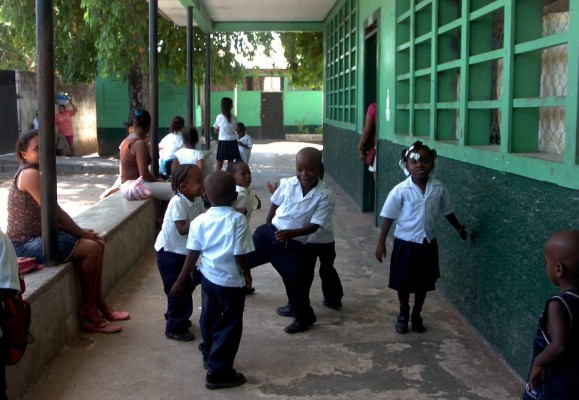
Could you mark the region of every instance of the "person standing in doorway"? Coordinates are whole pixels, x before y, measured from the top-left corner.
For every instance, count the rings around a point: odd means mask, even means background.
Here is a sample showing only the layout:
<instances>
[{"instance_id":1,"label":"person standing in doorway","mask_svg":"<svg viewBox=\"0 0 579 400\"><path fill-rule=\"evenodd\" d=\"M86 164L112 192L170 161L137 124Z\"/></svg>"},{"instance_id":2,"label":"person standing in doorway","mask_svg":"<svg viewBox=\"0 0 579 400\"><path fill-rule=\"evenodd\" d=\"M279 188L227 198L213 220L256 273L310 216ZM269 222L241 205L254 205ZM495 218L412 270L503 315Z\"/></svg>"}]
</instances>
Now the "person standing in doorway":
<instances>
[{"instance_id":1,"label":"person standing in doorway","mask_svg":"<svg viewBox=\"0 0 579 400\"><path fill-rule=\"evenodd\" d=\"M69 105L73 108L71 109L67 109L66 105L59 105L59 110L55 117L55 124L57 128L57 133L65 137L70 149L71 155L74 155L74 130L72 121L72 117L77 113L78 109L73 103L71 98Z\"/></svg>"}]
</instances>

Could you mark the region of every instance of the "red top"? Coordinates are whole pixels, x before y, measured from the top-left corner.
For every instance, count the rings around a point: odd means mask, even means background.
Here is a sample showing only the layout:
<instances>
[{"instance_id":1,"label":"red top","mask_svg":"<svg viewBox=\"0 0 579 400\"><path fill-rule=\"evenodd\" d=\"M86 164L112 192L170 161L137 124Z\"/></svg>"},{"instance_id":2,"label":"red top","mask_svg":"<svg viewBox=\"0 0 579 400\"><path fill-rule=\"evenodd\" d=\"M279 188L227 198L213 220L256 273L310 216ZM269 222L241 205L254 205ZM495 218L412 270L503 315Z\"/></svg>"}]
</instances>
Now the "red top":
<instances>
[{"instance_id":1,"label":"red top","mask_svg":"<svg viewBox=\"0 0 579 400\"><path fill-rule=\"evenodd\" d=\"M74 136L74 131L72 121L72 116L74 116L76 112L75 110L64 110L63 114L59 112L55 114L55 123L57 127L59 134L65 136Z\"/></svg>"}]
</instances>

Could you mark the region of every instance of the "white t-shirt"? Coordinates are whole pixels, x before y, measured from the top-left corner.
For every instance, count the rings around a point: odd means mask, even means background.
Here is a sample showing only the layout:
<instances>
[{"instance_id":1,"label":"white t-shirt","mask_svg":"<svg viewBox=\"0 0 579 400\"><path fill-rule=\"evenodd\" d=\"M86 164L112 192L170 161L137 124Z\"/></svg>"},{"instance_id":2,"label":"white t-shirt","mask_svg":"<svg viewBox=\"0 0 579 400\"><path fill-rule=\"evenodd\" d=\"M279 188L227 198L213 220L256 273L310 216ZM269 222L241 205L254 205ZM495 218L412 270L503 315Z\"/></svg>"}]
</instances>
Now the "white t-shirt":
<instances>
[{"instance_id":1,"label":"white t-shirt","mask_svg":"<svg viewBox=\"0 0 579 400\"><path fill-rule=\"evenodd\" d=\"M244 287L246 283L240 267L234 256L247 254L255 250L248 223L245 217L231 207L224 206L220 207L212 207L206 212L194 220L191 224L186 247L191 250L201 251L201 265L199 269L205 278L217 285L227 287Z\"/></svg>"},{"instance_id":2,"label":"white t-shirt","mask_svg":"<svg viewBox=\"0 0 579 400\"><path fill-rule=\"evenodd\" d=\"M165 160L172 159L175 155L176 151L183 147L183 140L181 132L173 132L168 134L163 138L159 144L159 148L162 150L161 158Z\"/></svg>"},{"instance_id":3,"label":"white t-shirt","mask_svg":"<svg viewBox=\"0 0 579 400\"><path fill-rule=\"evenodd\" d=\"M187 235L182 235L176 230L175 221L185 221L190 222L200 215L204 212L204 207L203 202L200 197L196 198L192 201L188 200L183 194L179 194L172 197L166 210L161 230L158 235L154 246L156 251L160 251L163 247L165 251L185 255L189 252L186 245L187 241Z\"/></svg>"},{"instance_id":4,"label":"white t-shirt","mask_svg":"<svg viewBox=\"0 0 579 400\"><path fill-rule=\"evenodd\" d=\"M219 114L216 119L214 124L214 128L219 128L218 140L223 141L237 140L236 125L237 127L237 117L233 114L231 114L230 122L223 114Z\"/></svg>"},{"instance_id":5,"label":"white t-shirt","mask_svg":"<svg viewBox=\"0 0 579 400\"><path fill-rule=\"evenodd\" d=\"M326 190L328 194L330 204L329 209L329 214L327 222L324 226L320 226L317 231L311 234L308 238L307 243L318 243L320 244L331 243L335 241L334 234L333 213L335 206L335 197L333 192L330 188L326 186Z\"/></svg>"},{"instance_id":6,"label":"white t-shirt","mask_svg":"<svg viewBox=\"0 0 579 400\"><path fill-rule=\"evenodd\" d=\"M258 200L256 196L252 192L250 188L246 188L238 185L236 185L236 190L238 194L237 199L233 205L234 208L246 208L247 212L246 217L249 223L251 219L251 215L253 210L257 209L258 204Z\"/></svg>"},{"instance_id":7,"label":"white t-shirt","mask_svg":"<svg viewBox=\"0 0 579 400\"><path fill-rule=\"evenodd\" d=\"M247 145L249 148L244 147L240 145L238 146L241 157L243 161L247 164L249 164L249 160L251 155L251 150L253 146L253 144L250 136L247 133L241 138L238 137L238 142Z\"/></svg>"},{"instance_id":8,"label":"white t-shirt","mask_svg":"<svg viewBox=\"0 0 579 400\"><path fill-rule=\"evenodd\" d=\"M435 238L436 217L440 214L446 216L454 212L453 206L447 190L437 179L430 176L424 195L419 187L414 184L410 175L408 178L394 187L389 194L380 213L381 217L396 220L395 237L409 242L422 243L425 238L430 242Z\"/></svg>"},{"instance_id":9,"label":"white t-shirt","mask_svg":"<svg viewBox=\"0 0 579 400\"><path fill-rule=\"evenodd\" d=\"M326 185L319 179L318 184L308 192L306 196L303 196L303 191L296 176L289 178L281 179L279 188L275 191L271 198L271 202L278 206L272 222L275 227L280 230L289 229L296 229L304 227L308 223L316 224L322 227L326 227L328 222L329 217L331 217L329 196ZM308 236L301 236L294 239L306 243Z\"/></svg>"},{"instance_id":10,"label":"white t-shirt","mask_svg":"<svg viewBox=\"0 0 579 400\"><path fill-rule=\"evenodd\" d=\"M20 291L19 269L17 260L17 256L11 241L4 232L0 230L0 288L5 289L12 289ZM0 331L0 337L1 335L1 329Z\"/></svg>"},{"instance_id":11,"label":"white t-shirt","mask_svg":"<svg viewBox=\"0 0 579 400\"><path fill-rule=\"evenodd\" d=\"M185 148L181 148L175 153L175 157L179 162L179 164L191 164L196 165L198 160L203 160L205 156L204 152L200 150Z\"/></svg>"}]
</instances>

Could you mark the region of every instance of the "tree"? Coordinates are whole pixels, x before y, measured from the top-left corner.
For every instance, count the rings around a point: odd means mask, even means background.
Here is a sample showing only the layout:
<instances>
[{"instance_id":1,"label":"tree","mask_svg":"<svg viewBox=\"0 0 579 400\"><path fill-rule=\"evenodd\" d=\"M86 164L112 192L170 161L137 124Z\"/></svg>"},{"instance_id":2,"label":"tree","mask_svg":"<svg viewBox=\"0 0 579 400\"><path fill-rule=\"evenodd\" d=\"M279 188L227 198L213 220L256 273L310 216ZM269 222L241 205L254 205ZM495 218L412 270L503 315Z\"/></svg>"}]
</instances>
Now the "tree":
<instances>
[{"instance_id":1,"label":"tree","mask_svg":"<svg viewBox=\"0 0 579 400\"><path fill-rule=\"evenodd\" d=\"M55 69L64 82L70 84L94 81L97 75L121 77L128 82L130 110L146 106L145 90L148 67L148 3L142 0L105 1L99 0L55 0ZM0 0L0 68L35 70L35 27L34 0ZM254 50L260 44L270 51L272 37L271 33L213 33L212 38L212 81L217 82L238 82L243 75L243 68L234 58L237 51L250 59L255 55ZM158 48L160 77L169 76L177 82L184 82L186 78L186 30L159 16ZM203 82L204 71L205 59L205 34L195 27L193 60L194 66L194 81L199 84Z\"/></svg>"},{"instance_id":2,"label":"tree","mask_svg":"<svg viewBox=\"0 0 579 400\"><path fill-rule=\"evenodd\" d=\"M321 89L323 85L323 58L324 54L323 45L323 33L319 32L300 32L298 33L281 33L280 36L285 52L285 57L288 62L288 70L291 82L295 87L300 88Z\"/></svg>"}]
</instances>

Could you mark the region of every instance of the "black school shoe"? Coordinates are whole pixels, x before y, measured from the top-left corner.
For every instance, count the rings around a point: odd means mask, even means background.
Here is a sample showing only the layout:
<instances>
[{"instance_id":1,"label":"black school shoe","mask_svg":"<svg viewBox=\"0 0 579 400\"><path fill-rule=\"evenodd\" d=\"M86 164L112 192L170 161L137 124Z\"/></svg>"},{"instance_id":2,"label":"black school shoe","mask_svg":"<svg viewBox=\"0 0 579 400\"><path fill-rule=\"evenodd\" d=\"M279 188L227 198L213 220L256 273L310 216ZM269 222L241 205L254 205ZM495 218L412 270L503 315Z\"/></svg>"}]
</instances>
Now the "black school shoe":
<instances>
[{"instance_id":1,"label":"black school shoe","mask_svg":"<svg viewBox=\"0 0 579 400\"><path fill-rule=\"evenodd\" d=\"M234 372L231 376L221 377L213 376L207 372L205 384L206 389L211 390L240 386L246 383L246 379L244 375L238 372Z\"/></svg>"},{"instance_id":2,"label":"black school shoe","mask_svg":"<svg viewBox=\"0 0 579 400\"><path fill-rule=\"evenodd\" d=\"M286 306L282 306L277 308L276 311L277 314L281 316L295 318L295 313L291 307L292 306L287 305Z\"/></svg>"},{"instance_id":3,"label":"black school shoe","mask_svg":"<svg viewBox=\"0 0 579 400\"><path fill-rule=\"evenodd\" d=\"M165 332L165 335L167 338L179 341L191 341L195 340L195 336L194 333L190 332L180 333L182 334L175 333Z\"/></svg>"},{"instance_id":4,"label":"black school shoe","mask_svg":"<svg viewBox=\"0 0 579 400\"><path fill-rule=\"evenodd\" d=\"M324 299L323 304L324 306L338 311L342 308L342 306L341 302L335 303L329 302L325 300Z\"/></svg>"},{"instance_id":5,"label":"black school shoe","mask_svg":"<svg viewBox=\"0 0 579 400\"><path fill-rule=\"evenodd\" d=\"M423 320L419 314L412 314L411 318L412 330L414 332L419 333L423 333L427 330L426 329L423 324Z\"/></svg>"},{"instance_id":6,"label":"black school shoe","mask_svg":"<svg viewBox=\"0 0 579 400\"><path fill-rule=\"evenodd\" d=\"M406 314L407 315L400 314L398 317L396 325L396 332L400 334L404 334L408 332L408 315Z\"/></svg>"},{"instance_id":7,"label":"black school shoe","mask_svg":"<svg viewBox=\"0 0 579 400\"><path fill-rule=\"evenodd\" d=\"M306 331L307 330L316 322L316 321L315 317L312 322L308 324L302 323L296 319L294 319L294 320L291 324L284 328L284 331L289 334L293 334Z\"/></svg>"}]
</instances>

